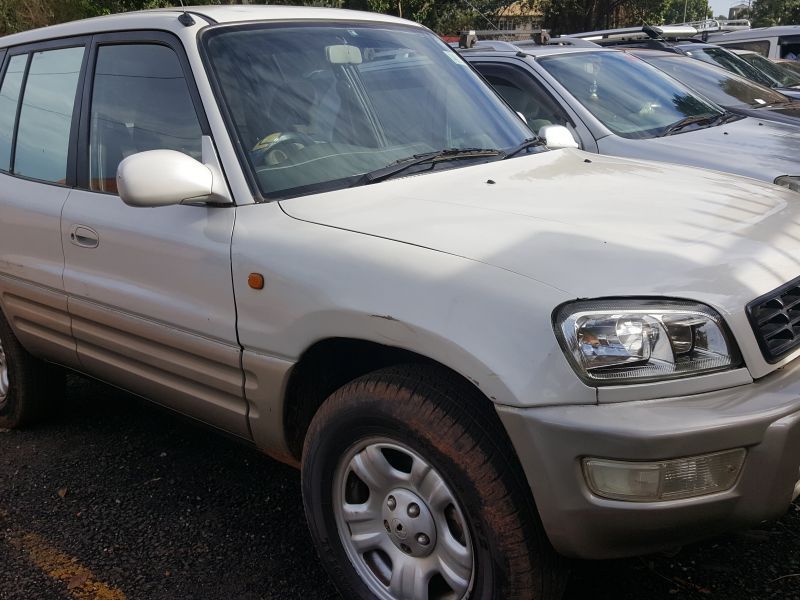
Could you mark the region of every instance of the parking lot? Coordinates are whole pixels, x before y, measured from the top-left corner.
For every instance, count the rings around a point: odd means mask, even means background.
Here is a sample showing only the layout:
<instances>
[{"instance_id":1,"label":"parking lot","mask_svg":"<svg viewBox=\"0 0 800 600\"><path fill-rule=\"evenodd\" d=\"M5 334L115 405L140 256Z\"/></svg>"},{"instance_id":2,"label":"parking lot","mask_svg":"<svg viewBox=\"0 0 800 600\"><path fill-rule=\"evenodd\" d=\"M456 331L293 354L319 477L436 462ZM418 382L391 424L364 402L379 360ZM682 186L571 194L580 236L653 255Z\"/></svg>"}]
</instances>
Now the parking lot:
<instances>
[{"instance_id":1,"label":"parking lot","mask_svg":"<svg viewBox=\"0 0 800 600\"><path fill-rule=\"evenodd\" d=\"M29 430L0 432L0 599L17 599L220 599L337 598L318 561L305 525L297 472L229 439L98 383L71 377L62 416ZM693 598L760 599L800 599L800 506L796 506L779 522L688 547L674 557L661 556L574 565L566 597L571 600Z\"/></svg>"},{"instance_id":2,"label":"parking lot","mask_svg":"<svg viewBox=\"0 0 800 600\"><path fill-rule=\"evenodd\" d=\"M717 6L702 0L403 2L293 0L287 4L202 0L197 7L170 0L0 0L0 600L258 599L431 600L656 600L665 599L800 600L800 0ZM269 458L302 456L303 472ZM568 556L630 558L590 562Z\"/></svg>"}]
</instances>

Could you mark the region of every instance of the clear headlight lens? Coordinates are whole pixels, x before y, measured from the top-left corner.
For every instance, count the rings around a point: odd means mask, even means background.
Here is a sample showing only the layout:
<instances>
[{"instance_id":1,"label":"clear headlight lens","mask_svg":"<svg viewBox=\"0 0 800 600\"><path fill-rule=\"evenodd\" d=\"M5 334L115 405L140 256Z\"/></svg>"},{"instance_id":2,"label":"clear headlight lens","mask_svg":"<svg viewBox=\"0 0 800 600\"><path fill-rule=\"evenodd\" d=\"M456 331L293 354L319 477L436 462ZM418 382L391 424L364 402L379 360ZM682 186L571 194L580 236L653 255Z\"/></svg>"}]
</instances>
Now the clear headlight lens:
<instances>
[{"instance_id":1,"label":"clear headlight lens","mask_svg":"<svg viewBox=\"0 0 800 600\"><path fill-rule=\"evenodd\" d=\"M787 175L785 176L781 176L775 179L774 183L783 187L788 188L796 192L800 192L800 176L791 176Z\"/></svg>"},{"instance_id":2,"label":"clear headlight lens","mask_svg":"<svg viewBox=\"0 0 800 600\"><path fill-rule=\"evenodd\" d=\"M554 327L560 343L577 374L590 385L614 385L671 379L730 369L741 364L738 350L720 315L705 305L681 301L660 301L648 299L603 300L574 302L562 306L556 311Z\"/></svg>"}]
</instances>

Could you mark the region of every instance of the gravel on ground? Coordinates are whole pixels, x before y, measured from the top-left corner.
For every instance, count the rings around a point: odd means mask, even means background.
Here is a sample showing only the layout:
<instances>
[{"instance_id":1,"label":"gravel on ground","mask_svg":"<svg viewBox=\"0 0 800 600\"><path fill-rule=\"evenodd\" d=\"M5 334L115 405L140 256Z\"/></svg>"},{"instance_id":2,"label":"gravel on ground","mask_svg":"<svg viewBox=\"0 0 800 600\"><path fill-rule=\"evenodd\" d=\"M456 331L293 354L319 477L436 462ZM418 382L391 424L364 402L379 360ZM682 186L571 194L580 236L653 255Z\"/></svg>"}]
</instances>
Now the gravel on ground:
<instances>
[{"instance_id":1,"label":"gravel on ground","mask_svg":"<svg viewBox=\"0 0 800 600\"><path fill-rule=\"evenodd\" d=\"M339 597L319 563L304 521L298 471L265 457L248 446L119 391L78 376L70 376L63 414L24 431L0 430L0 600L77 600L282 599L331 599ZM674 557L660 555L612 561L574 563L565 600L658 600L663 599L800 600L800 505L795 505L777 522L686 547Z\"/></svg>"}]
</instances>

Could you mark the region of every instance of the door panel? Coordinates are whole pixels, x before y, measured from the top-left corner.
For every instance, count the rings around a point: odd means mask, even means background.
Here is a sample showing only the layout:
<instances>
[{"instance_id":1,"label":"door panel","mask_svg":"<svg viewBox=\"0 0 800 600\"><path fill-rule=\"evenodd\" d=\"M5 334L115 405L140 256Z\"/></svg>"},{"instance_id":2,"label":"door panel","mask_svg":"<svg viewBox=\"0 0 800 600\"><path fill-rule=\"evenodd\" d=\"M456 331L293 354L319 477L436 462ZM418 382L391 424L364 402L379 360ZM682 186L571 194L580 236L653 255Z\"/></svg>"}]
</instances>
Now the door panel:
<instances>
[{"instance_id":1,"label":"door panel","mask_svg":"<svg viewBox=\"0 0 800 600\"><path fill-rule=\"evenodd\" d=\"M54 290L62 290L63 255L60 232L60 214L69 191L63 187L53 186L0 174L0 207L2 211L0 221L0 270L2 274Z\"/></svg>"},{"instance_id":2,"label":"door panel","mask_svg":"<svg viewBox=\"0 0 800 600\"><path fill-rule=\"evenodd\" d=\"M20 179L0 173L0 290L0 299L3 311L23 346L35 355L73 367L78 365L75 345L70 333L70 321L62 283L63 259L60 231L60 214L68 193L65 188Z\"/></svg>"},{"instance_id":3,"label":"door panel","mask_svg":"<svg viewBox=\"0 0 800 600\"><path fill-rule=\"evenodd\" d=\"M129 207L116 196L77 190L71 192L62 216L62 231L65 259L64 281L81 365L87 372L240 435L247 432L235 314L230 265L230 246L235 209L180 206L149 209ZM72 244L75 226L93 230L97 235L97 247Z\"/></svg>"},{"instance_id":4,"label":"door panel","mask_svg":"<svg viewBox=\"0 0 800 600\"><path fill-rule=\"evenodd\" d=\"M240 436L249 437L231 274L230 250L235 208L184 205L149 208L128 207L116 194L116 173L119 162L131 154L154 149L171 149L201 160L214 160L212 143L203 147L204 119L198 118L180 56L181 48L162 35L143 32L104 36L93 48L86 85L81 134L82 157L78 180L88 188L72 190L62 213L61 234L65 260L64 281L80 363L86 372Z\"/></svg>"},{"instance_id":5,"label":"door panel","mask_svg":"<svg viewBox=\"0 0 800 600\"><path fill-rule=\"evenodd\" d=\"M84 40L61 40L12 50L0 90L0 250L0 305L21 343L35 355L73 367L78 365L75 343L71 336L70 321L62 280L64 261L60 230L60 216L73 178L70 171L70 142L75 139L76 100L85 54Z\"/></svg>"},{"instance_id":6,"label":"door panel","mask_svg":"<svg viewBox=\"0 0 800 600\"><path fill-rule=\"evenodd\" d=\"M246 407L242 400L242 374L240 364L240 350L238 346L168 327L162 323L113 310L108 306L71 296L69 305L73 320L73 333L77 339L82 367L97 377L154 400L228 431L243 435L245 430Z\"/></svg>"}]
</instances>

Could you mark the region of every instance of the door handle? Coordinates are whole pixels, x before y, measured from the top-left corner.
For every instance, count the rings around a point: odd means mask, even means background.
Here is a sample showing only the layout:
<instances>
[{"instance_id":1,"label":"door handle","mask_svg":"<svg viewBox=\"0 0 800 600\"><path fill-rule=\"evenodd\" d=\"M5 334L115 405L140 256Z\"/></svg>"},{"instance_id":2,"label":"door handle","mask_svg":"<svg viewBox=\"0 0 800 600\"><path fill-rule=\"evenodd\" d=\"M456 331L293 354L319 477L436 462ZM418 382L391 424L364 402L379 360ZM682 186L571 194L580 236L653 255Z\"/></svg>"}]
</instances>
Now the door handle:
<instances>
[{"instance_id":1,"label":"door handle","mask_svg":"<svg viewBox=\"0 0 800 600\"><path fill-rule=\"evenodd\" d=\"M77 246L87 248L96 248L99 244L99 234L94 230L89 227L82 225L73 225L70 234L70 242Z\"/></svg>"}]
</instances>

